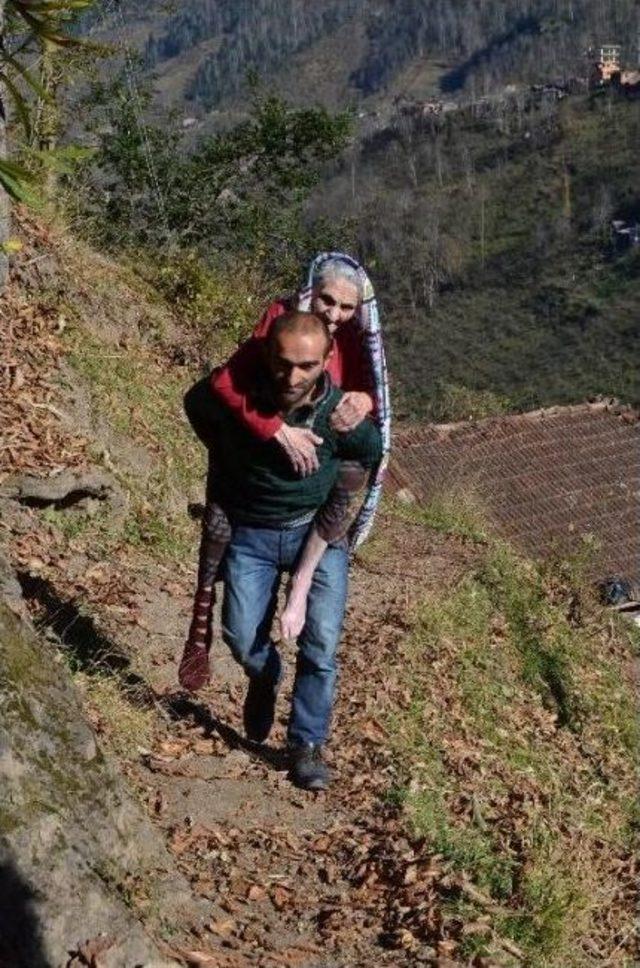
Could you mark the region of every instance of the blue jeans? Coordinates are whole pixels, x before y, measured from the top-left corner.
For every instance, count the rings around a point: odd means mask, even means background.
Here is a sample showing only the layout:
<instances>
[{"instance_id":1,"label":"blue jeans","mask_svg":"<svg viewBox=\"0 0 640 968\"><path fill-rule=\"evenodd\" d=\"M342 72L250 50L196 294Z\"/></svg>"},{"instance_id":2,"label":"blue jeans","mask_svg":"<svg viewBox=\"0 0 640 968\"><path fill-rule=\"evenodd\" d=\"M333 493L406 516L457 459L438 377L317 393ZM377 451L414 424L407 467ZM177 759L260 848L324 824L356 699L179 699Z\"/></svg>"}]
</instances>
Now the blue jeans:
<instances>
[{"instance_id":1,"label":"blue jeans","mask_svg":"<svg viewBox=\"0 0 640 968\"><path fill-rule=\"evenodd\" d=\"M281 658L269 636L277 605L277 595L281 573L292 570L301 552L310 529L310 524L288 530L241 526L234 528L225 561L225 585L222 616L222 634L234 657L251 677L265 677L276 683L281 677ZM348 587L348 558L346 549L328 546L315 572L309 595L305 625L299 638L288 740L290 744L324 743L328 733L337 675L336 654L343 623Z\"/></svg>"}]
</instances>

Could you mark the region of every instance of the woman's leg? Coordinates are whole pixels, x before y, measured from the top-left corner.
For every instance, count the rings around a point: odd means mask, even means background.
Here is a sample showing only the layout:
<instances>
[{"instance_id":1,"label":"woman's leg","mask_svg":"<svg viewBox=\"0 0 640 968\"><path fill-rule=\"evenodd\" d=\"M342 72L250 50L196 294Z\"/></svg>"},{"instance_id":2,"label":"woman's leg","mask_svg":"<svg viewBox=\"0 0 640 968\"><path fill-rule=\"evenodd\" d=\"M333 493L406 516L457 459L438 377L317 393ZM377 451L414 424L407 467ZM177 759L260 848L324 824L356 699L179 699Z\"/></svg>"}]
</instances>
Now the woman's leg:
<instances>
[{"instance_id":1,"label":"woman's leg","mask_svg":"<svg viewBox=\"0 0 640 968\"><path fill-rule=\"evenodd\" d=\"M231 530L225 513L219 505L211 499L207 488L207 502L203 518L199 557L197 582L191 623L178 674L180 684L190 691L196 691L206 685L210 679L209 654L212 638L212 614L215 597L214 585L218 569L230 539Z\"/></svg>"}]
</instances>

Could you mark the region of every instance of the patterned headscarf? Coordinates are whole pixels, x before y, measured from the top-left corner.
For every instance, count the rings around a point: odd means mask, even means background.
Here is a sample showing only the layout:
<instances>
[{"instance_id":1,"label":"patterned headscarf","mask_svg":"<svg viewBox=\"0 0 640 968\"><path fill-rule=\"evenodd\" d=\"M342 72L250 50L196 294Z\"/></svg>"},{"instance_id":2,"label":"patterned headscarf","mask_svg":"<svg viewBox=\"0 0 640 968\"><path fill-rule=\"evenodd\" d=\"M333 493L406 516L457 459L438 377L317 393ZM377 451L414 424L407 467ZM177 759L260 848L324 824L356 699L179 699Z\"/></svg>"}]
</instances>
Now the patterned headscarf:
<instances>
[{"instance_id":1,"label":"patterned headscarf","mask_svg":"<svg viewBox=\"0 0 640 968\"><path fill-rule=\"evenodd\" d=\"M389 457L391 437L391 410L387 369L376 298L372 284L364 268L350 256L339 252L324 252L317 256L310 265L306 286L298 293L298 309L310 312L314 282L321 276L323 266L330 262L343 262L357 277L362 299L356 311L356 320L361 331L373 378L373 391L376 403L375 419L382 435L383 453L381 461L372 471L366 497L349 534L350 548L352 552L365 540L371 528L381 495L384 476Z\"/></svg>"}]
</instances>

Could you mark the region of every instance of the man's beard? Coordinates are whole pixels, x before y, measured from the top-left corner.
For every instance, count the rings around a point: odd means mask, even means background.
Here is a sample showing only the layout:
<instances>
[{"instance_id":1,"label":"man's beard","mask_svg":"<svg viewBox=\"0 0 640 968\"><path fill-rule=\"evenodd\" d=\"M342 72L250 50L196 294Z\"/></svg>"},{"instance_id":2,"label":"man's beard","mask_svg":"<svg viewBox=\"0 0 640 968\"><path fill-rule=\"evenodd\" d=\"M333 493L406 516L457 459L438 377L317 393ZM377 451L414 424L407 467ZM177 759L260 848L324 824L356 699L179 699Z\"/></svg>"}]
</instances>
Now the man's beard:
<instances>
[{"instance_id":1,"label":"man's beard","mask_svg":"<svg viewBox=\"0 0 640 968\"><path fill-rule=\"evenodd\" d=\"M302 385L288 389L283 389L278 391L278 397L280 405L283 410L290 410L303 401L313 390L317 383L317 377L315 380L307 381Z\"/></svg>"}]
</instances>

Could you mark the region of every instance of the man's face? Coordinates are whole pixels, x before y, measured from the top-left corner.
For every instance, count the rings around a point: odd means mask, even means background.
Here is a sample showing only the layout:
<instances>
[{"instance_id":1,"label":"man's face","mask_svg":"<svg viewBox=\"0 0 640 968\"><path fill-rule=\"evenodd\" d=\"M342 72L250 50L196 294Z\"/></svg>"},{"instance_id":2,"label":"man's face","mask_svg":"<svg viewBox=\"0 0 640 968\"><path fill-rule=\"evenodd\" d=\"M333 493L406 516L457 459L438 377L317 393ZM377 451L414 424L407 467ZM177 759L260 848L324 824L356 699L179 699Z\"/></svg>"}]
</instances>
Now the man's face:
<instances>
[{"instance_id":1,"label":"man's face","mask_svg":"<svg viewBox=\"0 0 640 968\"><path fill-rule=\"evenodd\" d=\"M325 364L327 353L326 338L322 332L301 333L283 332L272 342L268 358L269 369L278 402L282 410L289 411L306 402L310 398Z\"/></svg>"},{"instance_id":2,"label":"man's face","mask_svg":"<svg viewBox=\"0 0 640 968\"><path fill-rule=\"evenodd\" d=\"M344 279L337 278L322 282L313 290L311 305L312 312L324 320L333 334L338 326L352 318L358 306L358 291L355 285Z\"/></svg>"}]
</instances>

